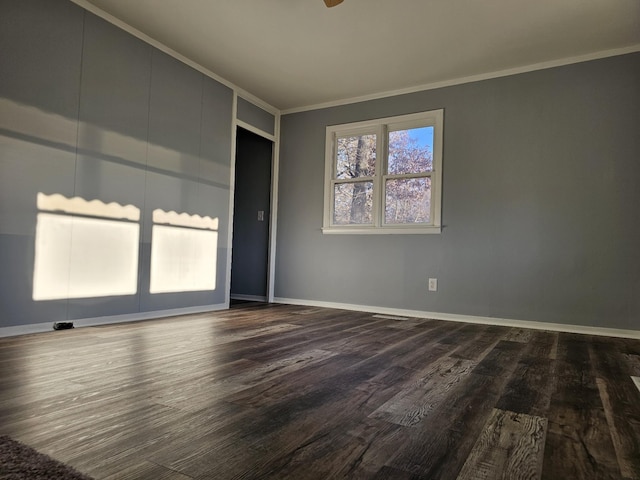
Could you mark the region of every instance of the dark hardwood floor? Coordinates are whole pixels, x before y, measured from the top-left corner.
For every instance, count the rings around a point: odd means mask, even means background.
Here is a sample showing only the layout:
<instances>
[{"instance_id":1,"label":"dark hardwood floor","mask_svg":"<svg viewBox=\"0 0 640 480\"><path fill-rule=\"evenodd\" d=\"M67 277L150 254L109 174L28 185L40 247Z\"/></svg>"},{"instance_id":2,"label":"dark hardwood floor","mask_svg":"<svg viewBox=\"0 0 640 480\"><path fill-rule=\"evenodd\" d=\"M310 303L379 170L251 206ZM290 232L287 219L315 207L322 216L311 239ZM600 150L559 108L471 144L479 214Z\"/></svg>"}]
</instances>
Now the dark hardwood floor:
<instances>
[{"instance_id":1,"label":"dark hardwood floor","mask_svg":"<svg viewBox=\"0 0 640 480\"><path fill-rule=\"evenodd\" d=\"M98 479L328 479L333 478L366 479L640 479L640 391L631 377L640 377L640 341L430 320L381 318L365 313L294 306L242 304L229 311L142 322L60 331L0 339L0 433L9 435Z\"/></svg>"}]
</instances>

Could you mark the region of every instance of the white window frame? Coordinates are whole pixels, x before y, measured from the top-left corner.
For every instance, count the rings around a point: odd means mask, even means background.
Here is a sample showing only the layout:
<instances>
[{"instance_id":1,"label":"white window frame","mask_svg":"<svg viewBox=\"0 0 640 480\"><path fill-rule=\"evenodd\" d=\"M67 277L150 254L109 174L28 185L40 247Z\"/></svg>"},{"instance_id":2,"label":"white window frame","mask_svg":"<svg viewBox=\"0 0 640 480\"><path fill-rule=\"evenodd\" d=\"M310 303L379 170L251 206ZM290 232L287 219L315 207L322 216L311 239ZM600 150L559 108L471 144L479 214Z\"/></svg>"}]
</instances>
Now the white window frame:
<instances>
[{"instance_id":1,"label":"white window frame","mask_svg":"<svg viewBox=\"0 0 640 480\"><path fill-rule=\"evenodd\" d=\"M443 126L444 109L425 112L326 127L324 213L322 233L327 234L436 234L441 233ZM336 184L351 183L356 179L335 179L337 152L337 138L365 134L376 134L376 160L374 177L360 177L357 181L373 181L372 224L342 225L333 224L334 193ZM420 178L431 177L430 222L417 224L384 224L385 183L387 179ZM388 149L388 132L423 127L433 127L433 171L415 174L387 175Z\"/></svg>"}]
</instances>

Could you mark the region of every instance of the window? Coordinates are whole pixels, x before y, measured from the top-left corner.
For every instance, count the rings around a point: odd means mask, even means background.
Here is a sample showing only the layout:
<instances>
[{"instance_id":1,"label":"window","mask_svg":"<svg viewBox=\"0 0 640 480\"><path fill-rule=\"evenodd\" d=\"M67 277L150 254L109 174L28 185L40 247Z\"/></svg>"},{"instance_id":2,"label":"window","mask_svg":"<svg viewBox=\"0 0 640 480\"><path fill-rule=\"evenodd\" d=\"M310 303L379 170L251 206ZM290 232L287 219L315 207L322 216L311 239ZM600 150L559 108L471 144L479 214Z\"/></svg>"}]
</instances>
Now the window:
<instances>
[{"instance_id":1,"label":"window","mask_svg":"<svg viewBox=\"0 0 640 480\"><path fill-rule=\"evenodd\" d=\"M441 229L441 188L443 109L422 113L327 127L326 142L325 199L323 233L373 233L439 233Z\"/></svg>"}]
</instances>

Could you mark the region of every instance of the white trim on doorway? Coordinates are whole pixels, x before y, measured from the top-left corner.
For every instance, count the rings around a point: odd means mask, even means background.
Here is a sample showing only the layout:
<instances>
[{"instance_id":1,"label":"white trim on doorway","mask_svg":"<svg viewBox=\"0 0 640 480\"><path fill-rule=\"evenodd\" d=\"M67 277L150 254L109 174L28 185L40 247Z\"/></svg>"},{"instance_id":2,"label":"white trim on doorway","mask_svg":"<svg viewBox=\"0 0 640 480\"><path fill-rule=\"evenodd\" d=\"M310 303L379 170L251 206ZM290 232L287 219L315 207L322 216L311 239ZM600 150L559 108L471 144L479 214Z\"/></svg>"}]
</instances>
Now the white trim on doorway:
<instances>
[{"instance_id":1,"label":"white trim on doorway","mask_svg":"<svg viewBox=\"0 0 640 480\"><path fill-rule=\"evenodd\" d=\"M229 191L229 213L228 222L227 251L227 255L225 291L225 303L228 309L230 305L231 279L232 255L233 235L234 204L235 196L235 177L236 155L237 119L237 112L238 94L234 90L232 105L231 132L231 151L230 168Z\"/></svg>"},{"instance_id":2,"label":"white trim on doorway","mask_svg":"<svg viewBox=\"0 0 640 480\"><path fill-rule=\"evenodd\" d=\"M269 249L268 268L267 291L267 301L271 303L274 302L275 282L276 252L278 209L279 168L280 144L280 126L281 116L278 112L275 116L275 140L273 146L272 175L271 176L271 208Z\"/></svg>"},{"instance_id":3,"label":"white trim on doorway","mask_svg":"<svg viewBox=\"0 0 640 480\"><path fill-rule=\"evenodd\" d=\"M233 146L233 162L232 175L235 183L235 161L237 128L239 127L251 132L272 142L271 176L270 195L270 208L269 231L267 266L267 297L255 297L262 301L274 302L276 245L278 194L279 158L280 146L280 112L274 113L274 133L273 135L248 123L237 118L237 101L238 97L237 93L234 97L234 122L232 127L234 131ZM229 273L228 277L230 282L231 272L231 255L233 240L231 236L229 247L230 257L229 264ZM245 299L252 300L242 295L234 295L229 298L240 299ZM235 189L234 187L230 202L234 202L235 198ZM242 98L261 108L259 104L252 102L243 96ZM230 283L227 289L228 294L230 294ZM231 225L233 222L233 214L230 218Z\"/></svg>"},{"instance_id":4,"label":"white trim on doorway","mask_svg":"<svg viewBox=\"0 0 640 480\"><path fill-rule=\"evenodd\" d=\"M239 300L255 302L266 302L268 297L264 296L250 295L236 294L232 294L231 297L232 300Z\"/></svg>"},{"instance_id":5,"label":"white trim on doorway","mask_svg":"<svg viewBox=\"0 0 640 480\"><path fill-rule=\"evenodd\" d=\"M236 118L236 126L247 130L257 135L267 139L273 142L276 142L276 137L273 135L254 126L246 122Z\"/></svg>"}]
</instances>

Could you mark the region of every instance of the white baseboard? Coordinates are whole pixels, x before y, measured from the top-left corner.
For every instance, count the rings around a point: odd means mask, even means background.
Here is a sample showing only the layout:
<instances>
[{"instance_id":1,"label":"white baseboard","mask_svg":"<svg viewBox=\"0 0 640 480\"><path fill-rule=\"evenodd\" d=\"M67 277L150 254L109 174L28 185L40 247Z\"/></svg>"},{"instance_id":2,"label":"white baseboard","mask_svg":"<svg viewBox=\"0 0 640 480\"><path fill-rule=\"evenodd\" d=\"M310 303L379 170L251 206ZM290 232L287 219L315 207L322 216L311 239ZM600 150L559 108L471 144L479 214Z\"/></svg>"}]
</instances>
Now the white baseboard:
<instances>
[{"instance_id":1,"label":"white baseboard","mask_svg":"<svg viewBox=\"0 0 640 480\"><path fill-rule=\"evenodd\" d=\"M274 302L279 303L315 307L330 308L399 316L491 325L593 335L640 339L640 331L634 330L618 329L520 320L423 311L341 303L288 298L275 297ZM162 318L173 316L215 311L227 309L228 305L223 303L203 306L189 307L166 310L72 320L75 326L81 327L103 325ZM35 324L18 326L0 327L0 337L5 337L53 331L53 321ZM267 297L241 296L235 296L231 298L260 301L265 301Z\"/></svg>"},{"instance_id":2,"label":"white baseboard","mask_svg":"<svg viewBox=\"0 0 640 480\"><path fill-rule=\"evenodd\" d=\"M244 300L248 301L265 302L267 301L267 297L265 296L250 295L238 294L231 294L230 298L234 300Z\"/></svg>"},{"instance_id":3,"label":"white baseboard","mask_svg":"<svg viewBox=\"0 0 640 480\"><path fill-rule=\"evenodd\" d=\"M146 312L139 312L128 314L68 320L60 320L73 322L75 327L83 327L123 323L127 322L156 319L174 316L209 312L228 309L228 303L179 308L166 310ZM53 331L53 321L49 322L28 325L5 327L0 327L0 337L5 337Z\"/></svg>"},{"instance_id":4,"label":"white baseboard","mask_svg":"<svg viewBox=\"0 0 640 480\"><path fill-rule=\"evenodd\" d=\"M275 297L273 302L278 303L317 307L330 308L399 316L421 318L490 325L562 332L625 338L640 339L640 331L632 330L553 323L478 316L432 312L371 306L299 299Z\"/></svg>"}]
</instances>

